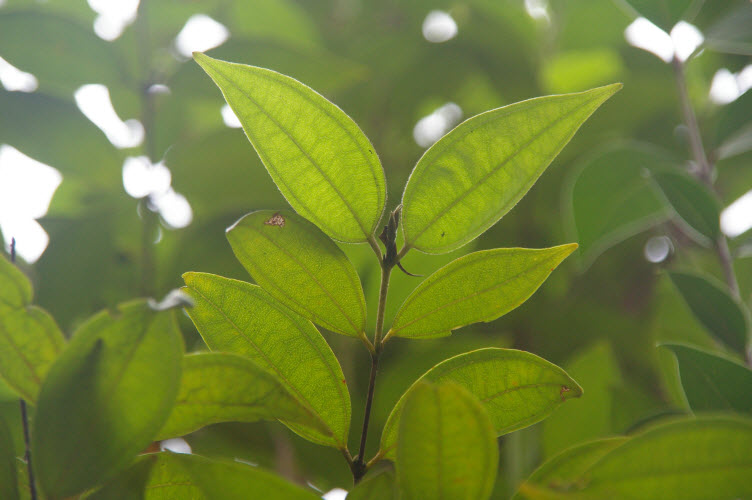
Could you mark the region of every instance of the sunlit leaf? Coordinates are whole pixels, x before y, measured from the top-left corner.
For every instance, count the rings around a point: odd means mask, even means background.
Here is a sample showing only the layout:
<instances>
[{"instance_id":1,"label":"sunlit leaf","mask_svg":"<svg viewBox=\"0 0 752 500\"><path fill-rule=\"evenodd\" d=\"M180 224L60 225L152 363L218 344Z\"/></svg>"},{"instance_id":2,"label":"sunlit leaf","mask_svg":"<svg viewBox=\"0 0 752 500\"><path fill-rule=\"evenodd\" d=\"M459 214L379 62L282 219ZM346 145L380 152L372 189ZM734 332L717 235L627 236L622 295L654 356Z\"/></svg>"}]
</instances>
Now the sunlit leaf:
<instances>
[{"instance_id":1,"label":"sunlit leaf","mask_svg":"<svg viewBox=\"0 0 752 500\"><path fill-rule=\"evenodd\" d=\"M403 223L406 246L430 253L445 253L460 247L477 237L494 224L522 198L587 118L606 100L622 87L619 83L581 93L536 98L483 113L464 122L433 145L418 162L408 181L403 197Z\"/></svg>"},{"instance_id":2,"label":"sunlit leaf","mask_svg":"<svg viewBox=\"0 0 752 500\"><path fill-rule=\"evenodd\" d=\"M707 352L691 346L679 344L662 344L676 355L679 365L679 370L684 391L690 406L695 411L733 411L752 414L752 371L740 363L718 354Z\"/></svg>"},{"instance_id":3,"label":"sunlit leaf","mask_svg":"<svg viewBox=\"0 0 752 500\"><path fill-rule=\"evenodd\" d=\"M296 211L317 225L332 238L347 242L364 242L372 235L381 216L385 201L385 183L383 170L371 144L354 122L344 112L308 87L291 78L269 70L216 60L202 54L196 54L195 59L217 84L242 124L247 135L281 192Z\"/></svg>"},{"instance_id":4,"label":"sunlit leaf","mask_svg":"<svg viewBox=\"0 0 752 500\"><path fill-rule=\"evenodd\" d=\"M495 480L498 461L498 449L492 424L485 410L478 400L462 388L453 383L431 384L421 382L410 394L405 404L404 413L399 429L396 464L399 484L403 499L450 498L454 499L481 500L490 496Z\"/></svg>"},{"instance_id":5,"label":"sunlit leaf","mask_svg":"<svg viewBox=\"0 0 752 500\"><path fill-rule=\"evenodd\" d=\"M106 480L126 468L131 460L151 442L168 418L179 387L183 349L181 336L172 313L154 311L141 301L121 305L115 313L102 312L81 326L68 347L52 367L42 386L33 423L32 444L34 467L44 491L51 497L71 496Z\"/></svg>"},{"instance_id":6,"label":"sunlit leaf","mask_svg":"<svg viewBox=\"0 0 752 500\"><path fill-rule=\"evenodd\" d=\"M497 249L476 252L457 259L429 276L407 299L397 314L388 336L415 338L428 338L450 335L452 330L480 321L491 321L519 306L531 296L559 264L578 247L575 243L546 249Z\"/></svg>"},{"instance_id":7,"label":"sunlit leaf","mask_svg":"<svg viewBox=\"0 0 752 500\"><path fill-rule=\"evenodd\" d=\"M682 297L698 321L711 333L738 352L745 353L749 326L746 312L743 305L733 299L729 292L720 285L700 275L682 272L672 271L667 273Z\"/></svg>"},{"instance_id":8,"label":"sunlit leaf","mask_svg":"<svg viewBox=\"0 0 752 500\"><path fill-rule=\"evenodd\" d=\"M185 459L180 455L169 452L164 452L153 455L155 459L151 469L151 473L145 488L145 500L210 500L212 495L205 495L196 483L194 479L183 465Z\"/></svg>"},{"instance_id":9,"label":"sunlit leaf","mask_svg":"<svg viewBox=\"0 0 752 500\"><path fill-rule=\"evenodd\" d=\"M711 243L715 242L720 234L720 208L718 202L707 188L695 179L678 171L668 170L656 173L652 176L660 190L684 223Z\"/></svg>"},{"instance_id":10,"label":"sunlit leaf","mask_svg":"<svg viewBox=\"0 0 752 500\"><path fill-rule=\"evenodd\" d=\"M338 361L322 336L311 323L283 306L258 286L205 273L187 273L183 276L187 286L186 290L196 304L187 312L211 350L236 353L247 357L277 377L292 394L312 410L328 427L328 432L324 433L317 429L290 422L288 426L303 437L318 443L341 448L346 447L351 413L349 392Z\"/></svg>"},{"instance_id":11,"label":"sunlit leaf","mask_svg":"<svg viewBox=\"0 0 752 500\"><path fill-rule=\"evenodd\" d=\"M238 259L262 288L282 303L308 319L332 331L355 337L363 334L365 329L366 311L364 295L358 276L353 266L339 247L315 226L303 218L289 211L274 211L266 210L252 213L244 217L228 230L227 237Z\"/></svg>"},{"instance_id":12,"label":"sunlit leaf","mask_svg":"<svg viewBox=\"0 0 752 500\"><path fill-rule=\"evenodd\" d=\"M30 283L20 270L0 255L0 376L22 397L32 403L36 400L40 386L46 374L64 347L65 343L64 337L52 317L42 309L30 305L32 298L32 291Z\"/></svg>"},{"instance_id":13,"label":"sunlit leaf","mask_svg":"<svg viewBox=\"0 0 752 500\"><path fill-rule=\"evenodd\" d=\"M533 354L512 349L486 348L459 355L438 364L418 379L396 404L389 417L382 433L380 454L392 456L405 405L410 393L423 382L439 383L449 381L458 384L475 396L483 405L490 416L496 437L531 425L545 418L566 401L582 395L582 389L564 370Z\"/></svg>"},{"instance_id":14,"label":"sunlit leaf","mask_svg":"<svg viewBox=\"0 0 752 500\"><path fill-rule=\"evenodd\" d=\"M157 439L181 436L213 423L224 422L249 422L278 419L319 429L323 433L327 432L325 425L316 418L311 410L305 407L288 391L280 380L251 361L238 355L221 353L205 353L185 356L180 389L171 414Z\"/></svg>"}]
</instances>

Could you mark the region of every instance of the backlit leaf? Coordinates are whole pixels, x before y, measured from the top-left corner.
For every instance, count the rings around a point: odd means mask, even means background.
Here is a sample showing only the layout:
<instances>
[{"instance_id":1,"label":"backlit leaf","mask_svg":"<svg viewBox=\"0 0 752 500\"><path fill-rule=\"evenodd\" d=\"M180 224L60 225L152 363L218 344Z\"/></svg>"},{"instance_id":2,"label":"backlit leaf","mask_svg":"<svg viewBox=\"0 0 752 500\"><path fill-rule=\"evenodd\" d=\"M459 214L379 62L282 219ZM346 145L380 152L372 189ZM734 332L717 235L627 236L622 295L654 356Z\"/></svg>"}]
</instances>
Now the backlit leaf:
<instances>
[{"instance_id":1,"label":"backlit leaf","mask_svg":"<svg viewBox=\"0 0 752 500\"><path fill-rule=\"evenodd\" d=\"M318 226L332 238L347 242L364 242L372 235L384 209L385 197L385 183L383 170L371 144L352 119L336 106L308 87L289 77L266 69L220 61L196 52L194 57L220 88L227 101L241 122L247 135L281 192L295 210Z\"/></svg>"},{"instance_id":2,"label":"backlit leaf","mask_svg":"<svg viewBox=\"0 0 752 500\"><path fill-rule=\"evenodd\" d=\"M347 500L395 500L399 498L399 491L397 485L395 472L392 466L388 465L375 472L370 472L357 484L348 492Z\"/></svg>"},{"instance_id":3,"label":"backlit leaf","mask_svg":"<svg viewBox=\"0 0 752 500\"><path fill-rule=\"evenodd\" d=\"M187 286L186 290L196 304L187 312L211 350L236 353L248 357L258 365L276 376L290 392L306 406L312 408L317 417L328 426L327 433L322 433L319 429L290 422L285 424L305 438L321 444L342 448L346 446L350 422L350 399L343 373L335 356L321 335L311 323L283 306L258 286L205 273L186 273L183 277Z\"/></svg>"},{"instance_id":4,"label":"backlit leaf","mask_svg":"<svg viewBox=\"0 0 752 500\"><path fill-rule=\"evenodd\" d=\"M656 173L652 176L660 190L682 220L693 230L709 240L709 244L715 242L720 234L720 211L719 204L710 191L697 180L681 172L668 170Z\"/></svg>"},{"instance_id":5,"label":"backlit leaf","mask_svg":"<svg viewBox=\"0 0 752 500\"><path fill-rule=\"evenodd\" d=\"M418 162L407 183L403 197L403 223L406 245L428 253L446 253L464 245L481 234L494 224L522 198L587 118L606 100L622 87L620 83L580 93L536 98L483 113L464 122L433 145Z\"/></svg>"}]
</instances>

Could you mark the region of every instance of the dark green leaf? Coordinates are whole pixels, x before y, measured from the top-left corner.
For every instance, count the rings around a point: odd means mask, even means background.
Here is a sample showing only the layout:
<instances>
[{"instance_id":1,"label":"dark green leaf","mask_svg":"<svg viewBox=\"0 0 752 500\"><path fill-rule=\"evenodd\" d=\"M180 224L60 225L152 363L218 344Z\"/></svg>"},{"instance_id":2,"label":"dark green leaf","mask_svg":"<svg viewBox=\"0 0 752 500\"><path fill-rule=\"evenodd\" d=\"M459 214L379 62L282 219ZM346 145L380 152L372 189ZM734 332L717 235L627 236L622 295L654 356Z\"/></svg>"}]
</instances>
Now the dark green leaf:
<instances>
[{"instance_id":1,"label":"dark green leaf","mask_svg":"<svg viewBox=\"0 0 752 500\"><path fill-rule=\"evenodd\" d=\"M397 403L389 416L382 433L380 455L392 456L405 405L410 393L424 382L440 383L446 381L458 384L475 396L483 405L490 416L496 437L531 425L545 418L568 399L582 396L582 389L564 370L533 354L512 349L486 348L459 355L438 364L419 378Z\"/></svg>"},{"instance_id":2,"label":"dark green leaf","mask_svg":"<svg viewBox=\"0 0 752 500\"><path fill-rule=\"evenodd\" d=\"M705 46L713 50L733 54L752 55L752 34L749 27L752 22L752 5L748 2L744 2L709 27L706 33Z\"/></svg>"},{"instance_id":3,"label":"dark green leaf","mask_svg":"<svg viewBox=\"0 0 752 500\"><path fill-rule=\"evenodd\" d=\"M92 494L84 497L87 500L146 500L145 489L151 475L153 466L156 459L156 455L147 455L138 458L131 466Z\"/></svg>"},{"instance_id":4,"label":"dark green leaf","mask_svg":"<svg viewBox=\"0 0 752 500\"><path fill-rule=\"evenodd\" d=\"M64 347L66 341L52 317L42 309L30 305L32 298L32 291L30 283L20 270L0 255L0 376L22 397L32 403L36 401L40 386L46 374Z\"/></svg>"},{"instance_id":5,"label":"dark green leaf","mask_svg":"<svg viewBox=\"0 0 752 500\"><path fill-rule=\"evenodd\" d=\"M0 419L0 498L11 500L17 500L20 498L18 489L17 470L17 465L18 461L15 454L15 449L12 437L8 428L3 419Z\"/></svg>"},{"instance_id":6,"label":"dark green leaf","mask_svg":"<svg viewBox=\"0 0 752 500\"><path fill-rule=\"evenodd\" d=\"M685 15L696 13L697 7L701 6L704 0L628 0L628 3L632 5L638 13L658 26L668 33L679 20L686 19Z\"/></svg>"},{"instance_id":7,"label":"dark green leaf","mask_svg":"<svg viewBox=\"0 0 752 500\"><path fill-rule=\"evenodd\" d=\"M476 252L459 258L435 272L418 286L401 307L387 336L415 338L429 338L450 335L452 330L480 321L491 321L521 305L532 295L558 265L578 247L575 243L546 249L497 249Z\"/></svg>"},{"instance_id":8,"label":"dark green leaf","mask_svg":"<svg viewBox=\"0 0 752 500\"><path fill-rule=\"evenodd\" d=\"M404 412L399 428L396 465L399 484L403 499L449 498L453 499L482 500L490 496L496 477L498 458L498 450L495 431L488 415L478 400L461 387L453 383L431 384L421 382L411 392L405 403Z\"/></svg>"},{"instance_id":9,"label":"dark green leaf","mask_svg":"<svg viewBox=\"0 0 752 500\"><path fill-rule=\"evenodd\" d=\"M327 433L327 427L314 415L312 410L302 405L288 390L279 379L247 359L233 354L217 353L205 353L185 356L180 389L172 413L159 434L158 440L184 435L210 424L221 422L252 422L263 419L268 420L280 419L293 424L297 423Z\"/></svg>"},{"instance_id":10,"label":"dark green leaf","mask_svg":"<svg viewBox=\"0 0 752 500\"><path fill-rule=\"evenodd\" d=\"M187 311L207 345L213 350L231 352L248 357L258 365L277 376L287 389L306 406L312 408L314 412L328 427L328 432L323 433L318 429L291 423L286 424L301 436L318 443L345 449L349 430L351 407L346 383L338 362L325 340L311 323L283 306L258 286L205 273L187 273L183 276L187 286L186 290L196 305Z\"/></svg>"},{"instance_id":11,"label":"dark green leaf","mask_svg":"<svg viewBox=\"0 0 752 500\"><path fill-rule=\"evenodd\" d=\"M712 193L695 179L681 172L668 170L654 173L652 177L670 205L681 219L693 230L709 240L708 244L713 244L720 235L720 209L719 204Z\"/></svg>"},{"instance_id":12,"label":"dark green leaf","mask_svg":"<svg viewBox=\"0 0 752 500\"><path fill-rule=\"evenodd\" d=\"M359 128L342 110L308 87L293 79L270 70L221 61L196 53L195 59L213 79L240 120L248 137L280 190L296 211L313 222L332 238L347 242L363 242L372 236L383 211L385 200L385 183L383 170L373 147Z\"/></svg>"},{"instance_id":13,"label":"dark green leaf","mask_svg":"<svg viewBox=\"0 0 752 500\"><path fill-rule=\"evenodd\" d=\"M711 353L691 346L679 344L662 344L676 355L679 365L679 370L683 388L690 406L695 411L734 411L752 414L752 371L738 362L717 354Z\"/></svg>"},{"instance_id":14,"label":"dark green leaf","mask_svg":"<svg viewBox=\"0 0 752 500\"><path fill-rule=\"evenodd\" d=\"M95 316L82 326L51 369L41 388L33 424L32 443L34 466L44 491L51 497L71 496L106 480L125 469L131 460L151 442L168 418L179 387L183 345L172 312L154 312L143 301L122 304L115 313L103 312Z\"/></svg>"},{"instance_id":15,"label":"dark green leaf","mask_svg":"<svg viewBox=\"0 0 752 500\"><path fill-rule=\"evenodd\" d=\"M332 331L355 337L364 336L366 316L365 300L359 278L353 266L339 247L314 225L303 218L289 211L275 211L266 210L252 213L244 217L228 230L227 237L236 256L258 284L279 301L308 319Z\"/></svg>"},{"instance_id":16,"label":"dark green leaf","mask_svg":"<svg viewBox=\"0 0 752 500\"><path fill-rule=\"evenodd\" d=\"M395 500L399 498L399 491L397 484L395 472L392 466L388 465L373 473L369 472L361 481L350 490L347 496L347 500Z\"/></svg>"},{"instance_id":17,"label":"dark green leaf","mask_svg":"<svg viewBox=\"0 0 752 500\"><path fill-rule=\"evenodd\" d=\"M622 87L620 83L580 93L536 98L483 113L464 122L433 145L418 162L407 184L403 197L403 223L406 245L428 253L446 253L464 245L481 234L494 224L522 198L587 118L606 100Z\"/></svg>"},{"instance_id":18,"label":"dark green leaf","mask_svg":"<svg viewBox=\"0 0 752 500\"><path fill-rule=\"evenodd\" d=\"M724 287L699 275L682 272L670 271L669 276L689 308L700 323L710 332L733 349L743 354L746 347L748 331L748 325L747 314L743 305L736 301Z\"/></svg>"}]
</instances>

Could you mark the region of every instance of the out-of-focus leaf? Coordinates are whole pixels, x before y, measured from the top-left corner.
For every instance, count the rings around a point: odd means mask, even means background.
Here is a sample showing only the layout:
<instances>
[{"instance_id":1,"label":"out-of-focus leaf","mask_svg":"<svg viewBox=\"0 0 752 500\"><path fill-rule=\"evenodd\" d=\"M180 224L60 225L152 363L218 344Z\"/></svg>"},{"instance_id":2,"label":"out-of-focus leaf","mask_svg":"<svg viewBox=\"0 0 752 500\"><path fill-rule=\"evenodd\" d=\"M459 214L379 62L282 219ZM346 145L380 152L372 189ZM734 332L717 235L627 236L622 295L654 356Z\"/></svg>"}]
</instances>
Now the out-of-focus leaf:
<instances>
[{"instance_id":1,"label":"out-of-focus leaf","mask_svg":"<svg viewBox=\"0 0 752 500\"><path fill-rule=\"evenodd\" d=\"M447 253L473 240L494 224L521 199L588 117L606 100L621 88L621 84L614 84L580 93L536 98L483 113L464 122L433 145L418 162L409 179L403 195L403 224L406 246L428 253Z\"/></svg>"},{"instance_id":2,"label":"out-of-focus leaf","mask_svg":"<svg viewBox=\"0 0 752 500\"><path fill-rule=\"evenodd\" d=\"M752 34L749 27L752 23L752 4L745 2L736 8L710 26L707 30L705 36L705 46L713 50L733 54L752 55Z\"/></svg>"},{"instance_id":3,"label":"out-of-focus leaf","mask_svg":"<svg viewBox=\"0 0 752 500\"><path fill-rule=\"evenodd\" d=\"M703 237L708 239L710 244L714 243L720 234L720 209L719 204L707 187L701 184L695 179L678 171L665 170L652 175L652 177L670 205L685 224Z\"/></svg>"},{"instance_id":4,"label":"out-of-focus leaf","mask_svg":"<svg viewBox=\"0 0 752 500\"><path fill-rule=\"evenodd\" d=\"M32 444L34 467L43 490L50 497L71 496L106 480L125 469L130 461L149 444L168 418L179 387L183 346L172 312L154 312L143 301L122 304L115 313L102 312L85 323L51 369L42 386L33 423Z\"/></svg>"},{"instance_id":5,"label":"out-of-focus leaf","mask_svg":"<svg viewBox=\"0 0 752 500\"><path fill-rule=\"evenodd\" d=\"M735 300L723 286L700 275L683 272L671 271L667 273L671 280L698 321L711 333L726 344L738 352L744 354L747 342L749 325L747 318L748 314L742 304Z\"/></svg>"},{"instance_id":6,"label":"out-of-focus leaf","mask_svg":"<svg viewBox=\"0 0 752 500\"><path fill-rule=\"evenodd\" d=\"M696 13L697 8L703 4L704 0L628 0L628 2L638 13L652 22L665 31L669 33L676 23L689 15Z\"/></svg>"},{"instance_id":7,"label":"out-of-focus leaf","mask_svg":"<svg viewBox=\"0 0 752 500\"><path fill-rule=\"evenodd\" d=\"M488 415L478 400L461 387L450 382L439 384L430 384L422 382L413 389L406 401L399 429L396 465L399 485L404 499L444 498L482 500L490 496L495 480L498 461L498 450L495 431Z\"/></svg>"},{"instance_id":8,"label":"out-of-focus leaf","mask_svg":"<svg viewBox=\"0 0 752 500\"><path fill-rule=\"evenodd\" d=\"M155 460L151 469L151 473L145 488L145 500L208 500L214 497L210 495L205 495L198 486L193 478L183 465L184 459L179 455L167 451L153 455Z\"/></svg>"},{"instance_id":9,"label":"out-of-focus leaf","mask_svg":"<svg viewBox=\"0 0 752 500\"><path fill-rule=\"evenodd\" d=\"M348 492L347 500L395 500L399 498L399 490L397 484L395 472L392 466L388 465L373 473L368 474Z\"/></svg>"},{"instance_id":10,"label":"out-of-focus leaf","mask_svg":"<svg viewBox=\"0 0 752 500\"><path fill-rule=\"evenodd\" d=\"M654 427L633 437L611 451L572 481L557 488L539 487L524 483L521 490L529 499L578 499L615 498L627 500L729 500L749 497L752 493L752 483L749 479L752 472L752 420L725 416L717 416L675 421Z\"/></svg>"},{"instance_id":11,"label":"out-of-focus leaf","mask_svg":"<svg viewBox=\"0 0 752 500\"><path fill-rule=\"evenodd\" d=\"M42 309L30 305L32 298L31 284L19 269L0 254L0 376L22 397L32 403L36 401L40 385L48 371L64 347L65 343L64 337L52 317Z\"/></svg>"},{"instance_id":12,"label":"out-of-focus leaf","mask_svg":"<svg viewBox=\"0 0 752 500\"><path fill-rule=\"evenodd\" d=\"M216 60L202 54L196 54L195 59L215 81L242 124L247 135L280 190L296 211L313 222L332 238L347 242L362 242L371 237L382 214L385 200L385 183L383 170L371 144L355 123L341 110L308 87L291 78L269 70Z\"/></svg>"},{"instance_id":13,"label":"out-of-focus leaf","mask_svg":"<svg viewBox=\"0 0 752 500\"><path fill-rule=\"evenodd\" d=\"M587 440L604 437L611 434L612 387L618 383L620 378L617 362L608 343L598 343L579 354L565 366L567 373L578 381L587 396L572 401L562 407L543 423L542 444L544 457L549 457L569 447Z\"/></svg>"},{"instance_id":14,"label":"out-of-focus leaf","mask_svg":"<svg viewBox=\"0 0 752 500\"><path fill-rule=\"evenodd\" d=\"M645 171L656 171L666 163L665 157L658 150L639 144L624 144L611 146L585 161L572 178L568 195L571 206L569 220L573 237L580 245L584 265L589 266L601 253L630 236L665 219L669 210L653 190Z\"/></svg>"},{"instance_id":15,"label":"out-of-focus leaf","mask_svg":"<svg viewBox=\"0 0 752 500\"><path fill-rule=\"evenodd\" d=\"M542 86L547 92L556 93L564 93L575 92L598 85L602 85L619 78L624 71L623 63L617 51L605 48L598 48L589 50L564 52L556 55L546 62L541 71Z\"/></svg>"},{"instance_id":16,"label":"out-of-focus leaf","mask_svg":"<svg viewBox=\"0 0 752 500\"><path fill-rule=\"evenodd\" d=\"M711 353L691 346L679 344L662 344L675 354L677 359L683 388L690 406L695 411L733 411L752 414L752 371L738 362L717 354Z\"/></svg>"},{"instance_id":17,"label":"out-of-focus leaf","mask_svg":"<svg viewBox=\"0 0 752 500\"><path fill-rule=\"evenodd\" d=\"M314 225L291 211L277 211L266 210L252 213L244 217L228 230L227 237L238 259L258 284L279 301L311 321L338 333L355 337L364 335L366 316L365 300L359 278L353 266L339 247Z\"/></svg>"},{"instance_id":18,"label":"out-of-focus leaf","mask_svg":"<svg viewBox=\"0 0 752 500\"><path fill-rule=\"evenodd\" d=\"M480 400L490 417L496 437L531 425L545 418L566 401L582 395L582 389L564 370L533 354L512 349L486 348L459 355L438 364L418 379L396 404L388 418L382 433L380 454L392 456L405 406L411 392L424 382L441 383L447 381L458 384Z\"/></svg>"},{"instance_id":19,"label":"out-of-focus leaf","mask_svg":"<svg viewBox=\"0 0 752 500\"><path fill-rule=\"evenodd\" d=\"M19 500L19 496L17 476L17 459L15 453L15 448L11 434L3 419L0 418L0 497L4 499L13 500Z\"/></svg>"},{"instance_id":20,"label":"out-of-focus leaf","mask_svg":"<svg viewBox=\"0 0 752 500\"><path fill-rule=\"evenodd\" d=\"M90 495L85 495L85 500L146 500L145 490L156 459L156 455L147 455L138 458L130 467L118 475L113 479Z\"/></svg>"},{"instance_id":21,"label":"out-of-focus leaf","mask_svg":"<svg viewBox=\"0 0 752 500\"><path fill-rule=\"evenodd\" d=\"M174 455L174 459L189 475L193 484L203 492L206 498L228 500L248 500L249 494L256 498L261 498L273 500L319 500L319 496L290 483L275 475L258 468L235 462L224 462L214 461L195 455Z\"/></svg>"},{"instance_id":22,"label":"out-of-focus leaf","mask_svg":"<svg viewBox=\"0 0 752 500\"><path fill-rule=\"evenodd\" d=\"M268 420L280 419L293 424L298 423L327 433L327 428L314 414L312 410L304 406L288 390L278 378L259 367L251 361L238 355L222 353L206 353L185 356L180 388L171 415L160 432L157 439L181 436L213 423L226 422L251 422L263 419Z\"/></svg>"},{"instance_id":23,"label":"out-of-focus leaf","mask_svg":"<svg viewBox=\"0 0 752 500\"><path fill-rule=\"evenodd\" d=\"M541 488L560 489L565 489L581 476L593 465L614 449L626 442L629 438L618 437L593 441L570 448L558 454L540 466L525 482L519 489L526 490L536 486ZM535 499L535 496L527 496L519 490L511 500L523 500L527 498Z\"/></svg>"},{"instance_id":24,"label":"out-of-focus leaf","mask_svg":"<svg viewBox=\"0 0 752 500\"><path fill-rule=\"evenodd\" d=\"M228 17L231 31L247 37L277 39L299 45L317 45L321 43L317 27L303 8L292 0L276 0L272 2L231 2Z\"/></svg>"},{"instance_id":25,"label":"out-of-focus leaf","mask_svg":"<svg viewBox=\"0 0 752 500\"><path fill-rule=\"evenodd\" d=\"M429 338L450 335L452 330L480 321L489 322L514 309L526 301L562 261L578 247L575 243L546 249L499 249L476 252L460 258L443 267L427 278L407 299L399 311L387 336L415 338Z\"/></svg>"},{"instance_id":26,"label":"out-of-focus leaf","mask_svg":"<svg viewBox=\"0 0 752 500\"><path fill-rule=\"evenodd\" d=\"M747 152L752 150L752 124L749 124L743 128L742 128L726 139L718 148L716 153L719 160L724 160Z\"/></svg>"},{"instance_id":27,"label":"out-of-focus leaf","mask_svg":"<svg viewBox=\"0 0 752 500\"><path fill-rule=\"evenodd\" d=\"M287 389L306 406L312 408L315 413L328 427L328 433L323 433L317 429L290 422L285 424L300 435L314 442L339 448L346 448L351 412L350 399L345 380L338 362L325 340L311 323L283 306L258 286L205 273L187 273L183 276L187 286L186 290L196 303L188 312L196 327L210 349L234 353L246 356L263 368L277 376Z\"/></svg>"}]
</instances>

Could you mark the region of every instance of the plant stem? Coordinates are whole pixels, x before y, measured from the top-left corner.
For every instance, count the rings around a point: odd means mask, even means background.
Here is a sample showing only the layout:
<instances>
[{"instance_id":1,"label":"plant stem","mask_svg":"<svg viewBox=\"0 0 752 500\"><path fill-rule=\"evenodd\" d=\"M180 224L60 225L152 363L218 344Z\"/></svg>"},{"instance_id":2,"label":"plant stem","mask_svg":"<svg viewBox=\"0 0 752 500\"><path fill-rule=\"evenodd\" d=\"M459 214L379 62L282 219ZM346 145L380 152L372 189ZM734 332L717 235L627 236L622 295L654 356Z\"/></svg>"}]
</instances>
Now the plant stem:
<instances>
[{"instance_id":1,"label":"plant stem","mask_svg":"<svg viewBox=\"0 0 752 500\"><path fill-rule=\"evenodd\" d=\"M27 408L25 400L23 398L19 398L21 416L25 448L24 460L26 460L29 485L30 495L31 500L37 500L37 495L34 475L31 460L30 434L28 422ZM11 238L10 253L10 259L13 264L16 260L16 241L14 237Z\"/></svg>"},{"instance_id":2,"label":"plant stem","mask_svg":"<svg viewBox=\"0 0 752 500\"><path fill-rule=\"evenodd\" d=\"M696 176L717 194L713 184L713 175L714 165L709 161L705 152L699 127L688 93L684 65L676 56L672 62L682 111L688 131L691 151L698 166ZM714 245L728 287L736 299L740 298L739 286L733 268L733 262L726 237L721 233Z\"/></svg>"}]
</instances>

